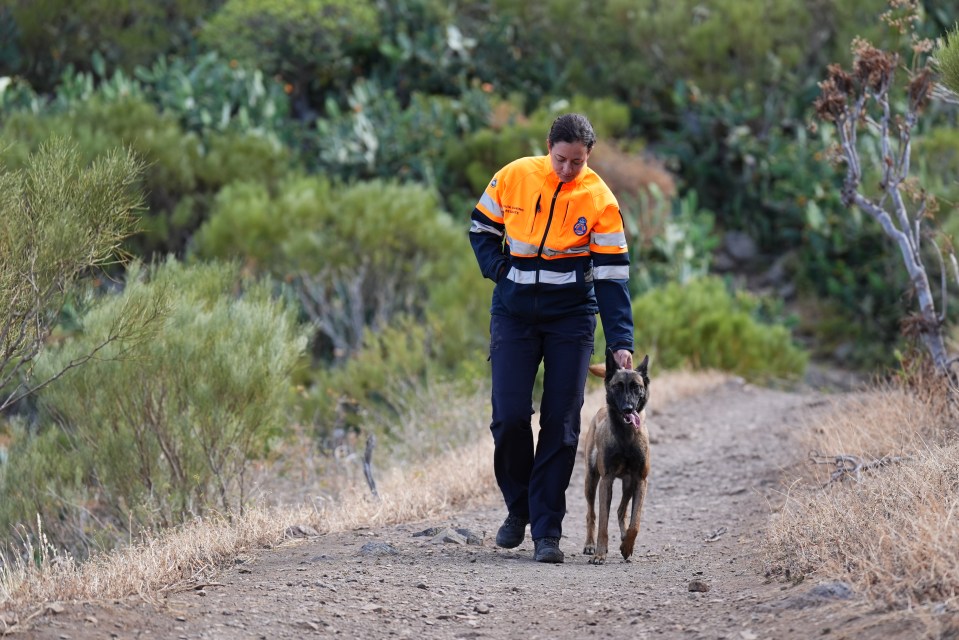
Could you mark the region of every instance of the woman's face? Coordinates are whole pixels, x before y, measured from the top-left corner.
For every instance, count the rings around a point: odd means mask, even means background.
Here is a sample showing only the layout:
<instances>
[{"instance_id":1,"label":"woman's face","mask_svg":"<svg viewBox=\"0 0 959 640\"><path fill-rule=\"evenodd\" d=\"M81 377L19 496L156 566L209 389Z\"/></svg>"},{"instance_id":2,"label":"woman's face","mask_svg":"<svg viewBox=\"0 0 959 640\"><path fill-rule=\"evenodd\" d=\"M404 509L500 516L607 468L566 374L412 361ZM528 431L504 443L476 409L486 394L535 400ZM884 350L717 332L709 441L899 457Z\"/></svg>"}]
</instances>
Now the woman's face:
<instances>
[{"instance_id":1,"label":"woman's face","mask_svg":"<svg viewBox=\"0 0 959 640\"><path fill-rule=\"evenodd\" d=\"M561 141L551 145L547 139L549 154L553 169L560 181L565 183L572 182L586 166L587 159L590 153L582 142L571 143Z\"/></svg>"}]
</instances>

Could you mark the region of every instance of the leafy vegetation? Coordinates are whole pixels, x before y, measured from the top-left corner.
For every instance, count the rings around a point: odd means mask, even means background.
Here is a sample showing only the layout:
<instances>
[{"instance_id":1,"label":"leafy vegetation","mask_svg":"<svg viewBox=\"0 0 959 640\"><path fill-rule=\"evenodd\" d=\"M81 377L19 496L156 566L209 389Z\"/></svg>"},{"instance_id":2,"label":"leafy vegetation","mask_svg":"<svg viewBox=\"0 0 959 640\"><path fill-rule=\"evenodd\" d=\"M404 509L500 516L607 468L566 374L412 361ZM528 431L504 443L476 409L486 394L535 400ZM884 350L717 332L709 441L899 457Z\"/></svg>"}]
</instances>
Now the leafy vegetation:
<instances>
[{"instance_id":1,"label":"leafy vegetation","mask_svg":"<svg viewBox=\"0 0 959 640\"><path fill-rule=\"evenodd\" d=\"M369 425L368 416L396 416L405 384L471 384L484 380L490 286L478 273L466 238L467 216L493 172L515 157L543 153L548 125L562 111L587 113L600 137L591 161L619 198L630 240L638 351L653 350L658 366L721 367L758 380L797 377L808 358L791 339L800 331L816 356L869 370L895 365L909 283L887 255L887 244L876 221L843 211L841 176L826 163L835 140L829 130L809 128L813 98L828 61L850 62L849 40L860 33L887 47L909 48L909 38L874 21L886 0L697 1L608 0L588 6L576 0L519 3L502 0L300 0L167 2L162 10L141 0L92 0L69 12L65 0L13 0L0 8L0 153L6 168L2 227L18 204L15 187L53 138L68 138L76 151L69 171L48 162L40 173L52 188L59 176L74 197L52 201L41 234L7 233L47 256L81 249L53 233L77 230L69 219L80 203L104 204L77 191L82 179L121 157L143 165L124 182L144 200L114 199L142 232L123 240L122 249L149 264L177 258L139 282L120 263L104 264L112 280L95 282L83 266L57 285L36 343L51 363L89 342L109 316L165 318L152 341L169 346L169 355L133 341L126 346L137 358L95 363L95 377L119 390L92 389L83 409L107 424L142 410L148 387L144 372L155 372L179 407L202 406L177 368L211 372L187 359L228 344L243 339L247 367L284 386L268 351L251 349L257 341L293 358L288 342L305 332L311 348L297 359L295 408L303 426L320 439L340 428L373 430L389 440L389 427ZM7 412L18 443L8 465L28 464L65 491L59 503L29 498L80 536L90 529L74 506L117 502L97 517L149 527L212 507L237 506L245 457L262 454L284 416L255 414L240 401L229 427L239 434L261 418L266 430L222 457L223 481L213 472L193 494L180 484L171 503L159 503L132 470L108 470L107 453L82 443L76 434L93 428L62 395L80 384L73 375ZM942 204L955 201L955 107L931 105L914 137L912 165ZM725 283L710 277L730 231L747 235L758 249ZM951 27L948 2L925 0L920 32L934 37ZM188 304L218 309L208 327L189 324ZM937 52L947 85L954 31ZM209 338L182 345L166 333L172 326ZM758 283L775 297L754 297L734 289L732 283ZM162 282L183 278L187 292L159 294ZM257 333L271 316L287 339ZM944 231L954 236L959 221L942 206ZM891 20L920 5L912 0L893 6ZM250 334L230 333L225 318L236 317ZM236 268L259 280L257 285L238 284ZM254 392L283 408L279 397L258 387ZM171 419L165 427L182 438L184 426ZM866 154L879 157L875 139L866 138ZM376 385L394 385L398 391L386 398ZM132 300L154 301L135 314ZM129 401L115 395L137 383ZM74 452L56 461L50 451Z\"/></svg>"},{"instance_id":2,"label":"leafy vegetation","mask_svg":"<svg viewBox=\"0 0 959 640\"><path fill-rule=\"evenodd\" d=\"M684 286L672 283L643 295L634 302L633 314L636 325L636 345L647 345L653 359L663 368L668 369L686 366L699 369L716 369L733 372L755 381L785 380L798 377L803 373L808 357L793 343L788 329L781 325L768 323L769 303L742 291L730 293L721 279L711 277L692 281Z\"/></svg>"},{"instance_id":3,"label":"leafy vegetation","mask_svg":"<svg viewBox=\"0 0 959 640\"><path fill-rule=\"evenodd\" d=\"M342 90L353 75L354 67L372 52L378 37L378 28L374 6L369 0L228 0L203 28L201 39L224 56L283 78L294 101L306 103L302 109L319 103L326 92Z\"/></svg>"},{"instance_id":4,"label":"leafy vegetation","mask_svg":"<svg viewBox=\"0 0 959 640\"><path fill-rule=\"evenodd\" d=\"M56 327L69 290L90 270L106 266L118 259L119 244L135 229L135 212L142 200L135 184L144 166L132 154L117 151L84 167L75 148L62 140L55 140L26 158L24 170L0 172L0 411L7 408L32 391L44 385L81 362L112 341L136 334L138 325L150 315L149 307L126 308L124 313L112 319L100 342L89 343L86 351L77 352L74 358L39 375L33 369L44 344Z\"/></svg>"},{"instance_id":5,"label":"leafy vegetation","mask_svg":"<svg viewBox=\"0 0 959 640\"><path fill-rule=\"evenodd\" d=\"M62 544L109 544L114 537L156 527L168 527L215 508L222 513L238 512L248 499L247 468L251 460L265 456L272 440L286 431L291 372L306 344L291 309L276 303L265 283L241 282L237 267L224 264L189 267L170 259L153 269L131 268L122 293L108 296L79 316L80 331L57 347L46 350L36 363L38 375L46 378L104 342L108 342L82 370L71 370L39 396L35 424L18 422L9 463L0 467L0 525L5 531L18 522L30 527L39 515L49 535ZM116 318L127 314L130 307L163 308L163 319L134 339L109 340ZM242 285L242 296L233 294Z\"/></svg>"}]
</instances>

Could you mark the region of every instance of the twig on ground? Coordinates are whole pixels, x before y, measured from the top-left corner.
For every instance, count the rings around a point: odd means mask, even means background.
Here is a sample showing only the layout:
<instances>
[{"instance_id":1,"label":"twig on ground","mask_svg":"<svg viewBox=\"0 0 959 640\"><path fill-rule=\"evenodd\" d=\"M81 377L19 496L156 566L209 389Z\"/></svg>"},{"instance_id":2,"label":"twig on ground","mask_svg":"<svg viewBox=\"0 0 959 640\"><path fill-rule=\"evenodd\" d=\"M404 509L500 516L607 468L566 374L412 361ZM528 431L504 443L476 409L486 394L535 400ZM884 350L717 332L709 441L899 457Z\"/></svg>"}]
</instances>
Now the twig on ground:
<instances>
[{"instance_id":1,"label":"twig on ground","mask_svg":"<svg viewBox=\"0 0 959 640\"><path fill-rule=\"evenodd\" d=\"M365 449L363 467L365 476L373 496L379 498L375 482L373 477L371 461L373 450L375 446L375 436L371 433L367 439Z\"/></svg>"}]
</instances>

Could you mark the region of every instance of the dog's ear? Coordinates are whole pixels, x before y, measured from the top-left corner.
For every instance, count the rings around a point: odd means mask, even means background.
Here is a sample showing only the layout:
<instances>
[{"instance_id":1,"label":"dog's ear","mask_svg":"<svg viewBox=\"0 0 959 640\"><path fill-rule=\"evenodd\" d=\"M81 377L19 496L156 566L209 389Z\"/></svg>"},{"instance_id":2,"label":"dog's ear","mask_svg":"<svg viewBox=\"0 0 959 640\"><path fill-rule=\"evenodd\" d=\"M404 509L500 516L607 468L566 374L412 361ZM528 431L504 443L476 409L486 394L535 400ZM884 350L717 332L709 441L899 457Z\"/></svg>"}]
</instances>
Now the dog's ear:
<instances>
[{"instance_id":1,"label":"dog's ear","mask_svg":"<svg viewBox=\"0 0 959 640\"><path fill-rule=\"evenodd\" d=\"M650 385L649 384L648 369L649 361L649 357L647 353L642 361L634 368L642 377L646 386Z\"/></svg>"},{"instance_id":2,"label":"dog's ear","mask_svg":"<svg viewBox=\"0 0 959 640\"><path fill-rule=\"evenodd\" d=\"M621 368L616 361L613 353L611 349L607 348L606 353L606 379L611 379L615 372Z\"/></svg>"}]
</instances>

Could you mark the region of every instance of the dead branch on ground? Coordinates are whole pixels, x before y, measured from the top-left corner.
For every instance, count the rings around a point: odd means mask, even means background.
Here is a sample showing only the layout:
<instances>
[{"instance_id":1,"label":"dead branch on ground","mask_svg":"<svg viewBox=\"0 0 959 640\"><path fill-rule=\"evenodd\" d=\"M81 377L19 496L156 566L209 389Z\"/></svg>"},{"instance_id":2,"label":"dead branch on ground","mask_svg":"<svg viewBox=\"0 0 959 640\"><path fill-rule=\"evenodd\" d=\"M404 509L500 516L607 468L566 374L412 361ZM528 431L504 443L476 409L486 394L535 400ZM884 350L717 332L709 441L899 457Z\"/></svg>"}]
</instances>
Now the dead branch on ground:
<instances>
[{"instance_id":1,"label":"dead branch on ground","mask_svg":"<svg viewBox=\"0 0 959 640\"><path fill-rule=\"evenodd\" d=\"M834 482L841 482L848 477L856 480L856 482L861 482L863 472L911 460L910 456L885 456L869 460L859 456L848 454L827 455L816 452L812 452L809 457L814 464L830 464L836 468L831 474L830 479L822 486L824 488Z\"/></svg>"}]
</instances>

